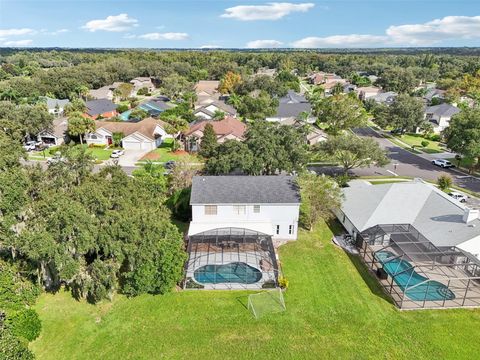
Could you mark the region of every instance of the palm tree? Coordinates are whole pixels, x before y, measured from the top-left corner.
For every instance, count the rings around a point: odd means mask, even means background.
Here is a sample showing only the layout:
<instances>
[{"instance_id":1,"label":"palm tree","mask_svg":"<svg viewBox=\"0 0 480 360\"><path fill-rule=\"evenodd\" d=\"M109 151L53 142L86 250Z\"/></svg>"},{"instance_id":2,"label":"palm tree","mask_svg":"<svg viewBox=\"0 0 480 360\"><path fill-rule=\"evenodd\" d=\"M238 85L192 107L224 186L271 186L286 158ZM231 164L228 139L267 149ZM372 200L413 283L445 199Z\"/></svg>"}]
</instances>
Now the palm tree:
<instances>
[{"instance_id":1,"label":"palm tree","mask_svg":"<svg viewBox=\"0 0 480 360\"><path fill-rule=\"evenodd\" d=\"M228 104L232 106L236 109L238 110L239 106L241 105L241 101L242 101L240 96L234 93L235 94L231 94L227 102Z\"/></svg>"}]
</instances>

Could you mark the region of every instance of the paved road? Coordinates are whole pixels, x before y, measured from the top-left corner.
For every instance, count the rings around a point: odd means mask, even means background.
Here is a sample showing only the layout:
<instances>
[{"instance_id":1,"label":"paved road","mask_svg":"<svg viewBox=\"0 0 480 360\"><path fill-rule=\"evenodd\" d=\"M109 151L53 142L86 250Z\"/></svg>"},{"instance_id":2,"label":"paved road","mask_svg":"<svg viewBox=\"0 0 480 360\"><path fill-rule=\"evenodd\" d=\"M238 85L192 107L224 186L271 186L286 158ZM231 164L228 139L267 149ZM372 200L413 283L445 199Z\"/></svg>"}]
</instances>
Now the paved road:
<instances>
[{"instance_id":1,"label":"paved road","mask_svg":"<svg viewBox=\"0 0 480 360\"><path fill-rule=\"evenodd\" d=\"M440 168L434 165L429 161L406 150L392 143L387 139L383 137L370 128L360 128L354 130L356 134L360 136L373 138L379 143L382 148L386 149L391 160L390 164L383 168L374 167L357 169L353 169L353 174L360 176L368 176L377 175L392 176L395 174L402 176L417 177L432 181L436 181L439 176L443 174L448 174L453 178L456 185L476 192L480 192L480 179L462 174L453 170L445 169ZM316 168L315 170L332 174L340 169L331 167L322 169Z\"/></svg>"}]
</instances>

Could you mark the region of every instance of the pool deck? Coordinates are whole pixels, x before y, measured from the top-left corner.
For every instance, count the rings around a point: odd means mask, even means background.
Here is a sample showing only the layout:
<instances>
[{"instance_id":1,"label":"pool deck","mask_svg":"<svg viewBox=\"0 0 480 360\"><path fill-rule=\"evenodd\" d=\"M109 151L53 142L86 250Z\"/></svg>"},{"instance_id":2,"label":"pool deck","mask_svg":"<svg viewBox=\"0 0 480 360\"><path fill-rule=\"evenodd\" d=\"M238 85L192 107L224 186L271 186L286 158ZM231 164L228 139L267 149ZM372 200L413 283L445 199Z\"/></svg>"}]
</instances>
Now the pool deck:
<instances>
[{"instance_id":1,"label":"pool deck","mask_svg":"<svg viewBox=\"0 0 480 360\"><path fill-rule=\"evenodd\" d=\"M453 308L466 307L480 307L480 281L468 279L471 276L458 266L442 266L442 270L437 266L410 261L415 267L415 271L425 277L432 280L438 281L448 287L455 294L455 299L449 300L436 300L416 301L403 294L403 290L394 282L390 276L386 279L377 278L387 294L391 296L395 304L402 310L425 309ZM377 270L377 265L372 265L373 255L368 253L365 260L369 268L374 272ZM375 251L382 249L382 246L371 246L372 250Z\"/></svg>"},{"instance_id":2,"label":"pool deck","mask_svg":"<svg viewBox=\"0 0 480 360\"><path fill-rule=\"evenodd\" d=\"M263 256L259 256L258 253L246 251L234 251L233 249L230 251L224 250L224 251L212 253L210 252L197 252L194 259L189 259L187 265L186 278L192 278L195 282L194 274L195 270L206 265L219 265L237 262L243 262L261 271L263 277L257 282L252 284L230 283L206 284L199 284L204 286L203 289L208 290L218 289L229 290L257 290L262 289L263 283L275 280L275 274L273 270L264 265L266 263L264 259L268 259L268 253L263 254Z\"/></svg>"}]
</instances>

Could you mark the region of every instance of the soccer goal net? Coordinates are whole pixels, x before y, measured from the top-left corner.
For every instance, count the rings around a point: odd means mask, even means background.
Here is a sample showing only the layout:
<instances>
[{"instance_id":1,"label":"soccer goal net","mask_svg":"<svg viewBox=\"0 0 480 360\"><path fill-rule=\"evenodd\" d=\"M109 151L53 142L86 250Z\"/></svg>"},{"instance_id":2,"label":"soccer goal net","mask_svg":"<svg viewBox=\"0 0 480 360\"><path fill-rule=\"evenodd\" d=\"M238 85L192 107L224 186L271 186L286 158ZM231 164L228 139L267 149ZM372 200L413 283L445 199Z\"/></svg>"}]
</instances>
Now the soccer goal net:
<instances>
[{"instance_id":1,"label":"soccer goal net","mask_svg":"<svg viewBox=\"0 0 480 360\"><path fill-rule=\"evenodd\" d=\"M256 319L261 317L266 314L273 313L282 312L286 310L286 308L282 291L278 287L278 289L269 290L254 294L249 295L248 302L248 308L252 313Z\"/></svg>"}]
</instances>

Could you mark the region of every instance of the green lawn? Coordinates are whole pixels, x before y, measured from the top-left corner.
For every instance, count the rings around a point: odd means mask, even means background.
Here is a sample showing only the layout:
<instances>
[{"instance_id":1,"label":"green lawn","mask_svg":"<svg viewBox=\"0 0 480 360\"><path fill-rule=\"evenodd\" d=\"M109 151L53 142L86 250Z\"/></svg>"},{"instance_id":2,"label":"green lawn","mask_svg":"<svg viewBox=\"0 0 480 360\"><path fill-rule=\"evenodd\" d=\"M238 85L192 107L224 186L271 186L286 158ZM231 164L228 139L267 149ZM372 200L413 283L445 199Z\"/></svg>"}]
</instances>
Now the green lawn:
<instances>
[{"instance_id":1,"label":"green lawn","mask_svg":"<svg viewBox=\"0 0 480 360\"><path fill-rule=\"evenodd\" d=\"M422 151L426 153L439 153L447 150L441 146L439 142L429 140L424 138L418 134L407 134L399 136L394 136L410 146L415 146L415 149ZM428 146L424 148L422 147L421 143L424 139L429 142Z\"/></svg>"},{"instance_id":2,"label":"green lawn","mask_svg":"<svg viewBox=\"0 0 480 360\"><path fill-rule=\"evenodd\" d=\"M73 300L69 294L63 292L41 296L36 307L42 321L42 335L30 346L39 359L222 359L228 358L251 359L472 359L478 356L478 340L480 336L480 310L441 310L399 311L392 305L358 258L350 257L330 243L332 232L324 223L311 233L301 232L298 241L280 247L280 257L284 272L291 285L285 296L287 311L255 320L246 309L247 291L185 291L159 296L142 296L130 299L118 295L114 301L95 306Z\"/></svg>"},{"instance_id":3,"label":"green lawn","mask_svg":"<svg viewBox=\"0 0 480 360\"><path fill-rule=\"evenodd\" d=\"M171 160L175 160L184 159L189 162L198 163L203 162L199 157L187 153L177 154L172 152L173 140L174 139L166 138L160 146L160 147L152 151L146 155L147 158L155 162L166 162Z\"/></svg>"},{"instance_id":4,"label":"green lawn","mask_svg":"<svg viewBox=\"0 0 480 360\"><path fill-rule=\"evenodd\" d=\"M109 159L111 154L113 150L111 149L106 149L98 147L90 147L86 150L95 158L103 161ZM45 159L42 151L37 152L35 151L29 153L29 158L33 160L41 160ZM46 158L54 156L59 150L59 146L54 146L45 150L45 156ZM85 147L88 145L84 145Z\"/></svg>"}]
</instances>

